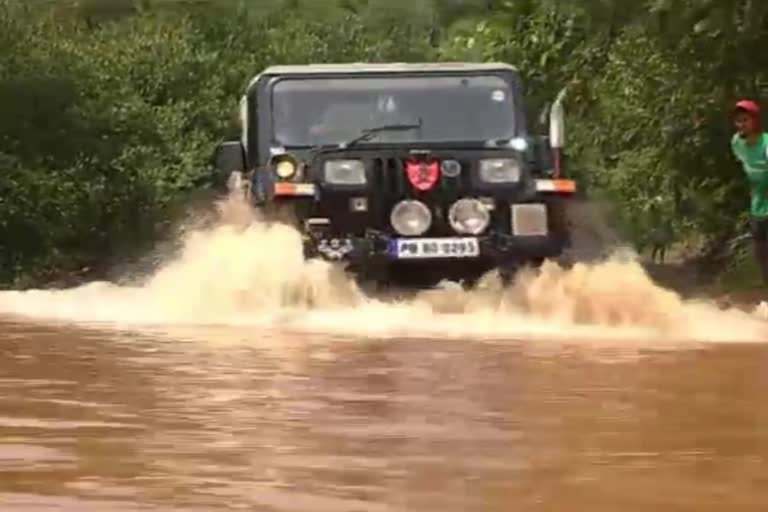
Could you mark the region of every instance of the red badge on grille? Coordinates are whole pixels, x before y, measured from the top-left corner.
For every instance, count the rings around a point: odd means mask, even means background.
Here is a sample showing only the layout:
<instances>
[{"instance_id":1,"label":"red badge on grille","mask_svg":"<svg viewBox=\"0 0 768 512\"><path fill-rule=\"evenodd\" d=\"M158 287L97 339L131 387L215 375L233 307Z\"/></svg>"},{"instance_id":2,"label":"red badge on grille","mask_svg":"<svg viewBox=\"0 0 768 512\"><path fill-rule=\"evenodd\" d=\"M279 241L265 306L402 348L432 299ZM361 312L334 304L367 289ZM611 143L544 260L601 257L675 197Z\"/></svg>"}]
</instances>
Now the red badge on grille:
<instances>
[{"instance_id":1,"label":"red badge on grille","mask_svg":"<svg viewBox=\"0 0 768 512\"><path fill-rule=\"evenodd\" d=\"M405 162L405 168L408 179L412 186L418 190L423 191L427 191L433 188L437 183L439 176L439 164L436 160L426 161L412 159Z\"/></svg>"}]
</instances>

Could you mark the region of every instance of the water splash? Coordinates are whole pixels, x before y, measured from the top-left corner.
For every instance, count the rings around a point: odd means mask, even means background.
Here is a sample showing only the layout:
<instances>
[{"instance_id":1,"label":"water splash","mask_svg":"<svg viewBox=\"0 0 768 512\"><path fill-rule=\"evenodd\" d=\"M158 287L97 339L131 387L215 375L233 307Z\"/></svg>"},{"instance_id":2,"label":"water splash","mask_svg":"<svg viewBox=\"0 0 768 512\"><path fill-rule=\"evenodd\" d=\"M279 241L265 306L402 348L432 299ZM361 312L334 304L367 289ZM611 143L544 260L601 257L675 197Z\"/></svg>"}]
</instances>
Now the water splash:
<instances>
[{"instance_id":1,"label":"water splash","mask_svg":"<svg viewBox=\"0 0 768 512\"><path fill-rule=\"evenodd\" d=\"M596 263L580 263L567 270L550 261L537 271L523 271L512 286L504 289L495 275L489 273L471 293L452 287L425 291L407 299L393 300L367 297L340 268L323 261L304 261L300 233L286 225L264 222L245 204L231 198L218 205L218 221L184 234L181 253L140 284L126 287L100 281L69 289L0 292L0 312L32 318L129 326L173 325L180 326L226 325L369 336L421 336L535 339L664 339L706 341L768 341L768 324L755 316L734 310L722 311L710 304L686 302L677 294L656 285L635 259L615 256Z\"/></svg>"}]
</instances>

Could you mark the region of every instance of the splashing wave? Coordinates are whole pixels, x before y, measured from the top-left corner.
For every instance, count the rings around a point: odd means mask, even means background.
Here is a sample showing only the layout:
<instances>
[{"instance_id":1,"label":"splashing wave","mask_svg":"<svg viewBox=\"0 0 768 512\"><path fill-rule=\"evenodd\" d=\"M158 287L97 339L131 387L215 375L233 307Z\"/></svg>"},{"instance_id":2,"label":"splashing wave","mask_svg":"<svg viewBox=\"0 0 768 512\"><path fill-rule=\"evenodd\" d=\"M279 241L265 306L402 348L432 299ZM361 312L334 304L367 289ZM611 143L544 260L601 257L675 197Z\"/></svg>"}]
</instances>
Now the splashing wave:
<instances>
[{"instance_id":1,"label":"splashing wave","mask_svg":"<svg viewBox=\"0 0 768 512\"><path fill-rule=\"evenodd\" d=\"M303 260L299 233L286 225L264 223L246 206L230 198L219 205L219 221L211 227L193 230L184 238L180 255L139 285L121 286L105 282L93 282L77 288L0 292L0 312L32 318L127 326L170 325L231 325L368 336L411 336L574 339L624 339L629 338L707 341L768 341L768 324L744 312L720 310L711 304L684 302L676 293L657 286L638 263L630 259L613 257L595 264L578 264L567 270L549 261L539 271L523 271L512 286L503 289L493 274L486 276L472 292L449 288L425 291L407 299L391 300L367 297L341 269L326 262Z\"/></svg>"}]
</instances>

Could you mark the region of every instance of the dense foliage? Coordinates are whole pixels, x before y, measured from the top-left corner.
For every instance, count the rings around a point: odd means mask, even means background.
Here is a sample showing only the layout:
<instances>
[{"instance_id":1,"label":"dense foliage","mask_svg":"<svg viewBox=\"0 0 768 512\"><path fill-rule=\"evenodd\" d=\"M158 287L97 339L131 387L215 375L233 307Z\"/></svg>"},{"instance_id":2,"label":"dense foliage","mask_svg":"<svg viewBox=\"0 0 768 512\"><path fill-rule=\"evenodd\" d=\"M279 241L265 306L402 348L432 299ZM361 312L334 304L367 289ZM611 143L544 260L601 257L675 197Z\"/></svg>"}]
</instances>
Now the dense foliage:
<instances>
[{"instance_id":1,"label":"dense foliage","mask_svg":"<svg viewBox=\"0 0 768 512\"><path fill-rule=\"evenodd\" d=\"M194 190L208 186L208 159L216 142L230 133L239 94L250 77L268 64L336 61L502 60L519 66L526 80L532 116L564 86L568 85L569 156L573 169L596 193L614 202L628 234L639 244L660 223L670 227L677 239L696 237L714 244L738 231L747 211L746 186L728 151L729 126L728 109L737 95L759 98L768 73L767 56L755 49L764 47L768 3L745 0L657 0L633 3L616 0L427 0L420 2L397 0L0 0L0 281L20 283L20 277L44 278L51 272L107 263L140 250L162 232L172 211Z\"/></svg>"}]
</instances>

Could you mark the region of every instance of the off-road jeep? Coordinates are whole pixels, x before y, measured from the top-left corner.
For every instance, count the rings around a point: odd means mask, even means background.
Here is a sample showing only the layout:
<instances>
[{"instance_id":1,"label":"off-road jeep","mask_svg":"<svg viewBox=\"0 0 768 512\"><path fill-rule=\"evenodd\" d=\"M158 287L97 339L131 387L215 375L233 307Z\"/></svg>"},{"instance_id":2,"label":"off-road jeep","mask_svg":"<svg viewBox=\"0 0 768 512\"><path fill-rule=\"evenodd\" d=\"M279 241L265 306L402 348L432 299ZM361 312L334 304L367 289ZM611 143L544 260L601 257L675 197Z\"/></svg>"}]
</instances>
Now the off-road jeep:
<instances>
[{"instance_id":1,"label":"off-road jeep","mask_svg":"<svg viewBox=\"0 0 768 512\"><path fill-rule=\"evenodd\" d=\"M305 238L305 256L343 262L356 274L381 279L403 276L442 279L472 279L493 268L509 269L559 256L569 242L562 206L575 192L575 182L561 177L560 160L563 132L562 108L558 99L549 110L549 135L530 134L519 72L511 65L490 63L432 63L428 64L342 64L269 67L251 81L240 101L241 138L219 145L215 158L218 175L226 178L231 190L242 192L254 206L268 212L289 208L293 221Z\"/></svg>"}]
</instances>

